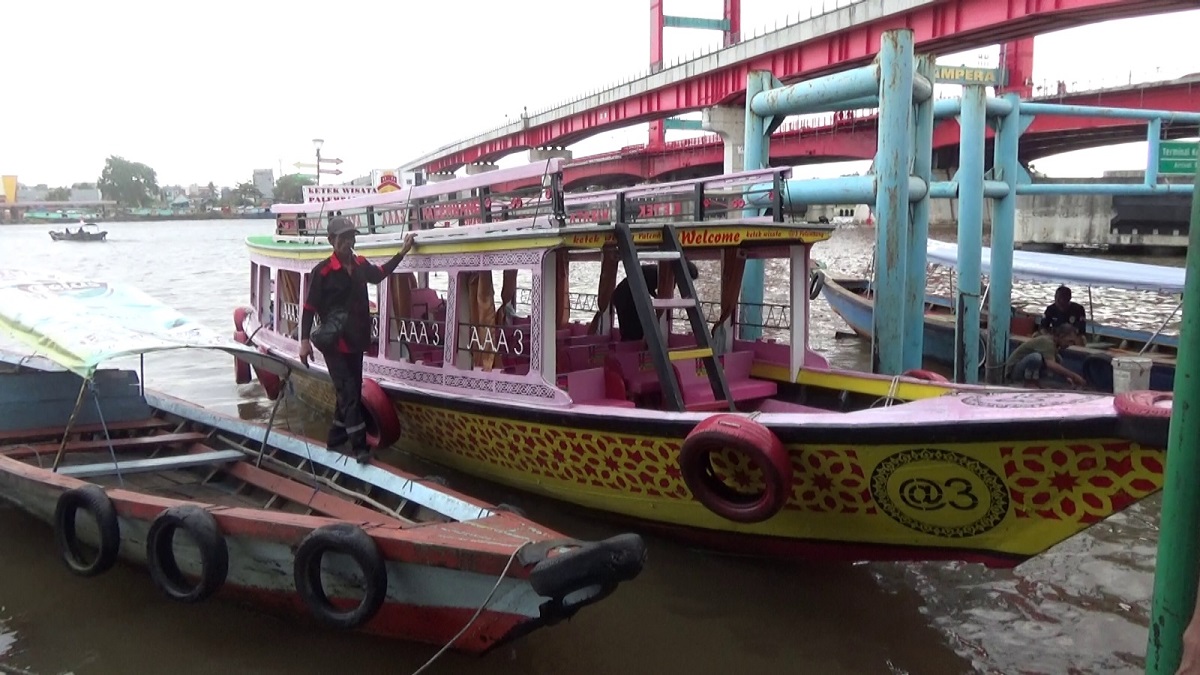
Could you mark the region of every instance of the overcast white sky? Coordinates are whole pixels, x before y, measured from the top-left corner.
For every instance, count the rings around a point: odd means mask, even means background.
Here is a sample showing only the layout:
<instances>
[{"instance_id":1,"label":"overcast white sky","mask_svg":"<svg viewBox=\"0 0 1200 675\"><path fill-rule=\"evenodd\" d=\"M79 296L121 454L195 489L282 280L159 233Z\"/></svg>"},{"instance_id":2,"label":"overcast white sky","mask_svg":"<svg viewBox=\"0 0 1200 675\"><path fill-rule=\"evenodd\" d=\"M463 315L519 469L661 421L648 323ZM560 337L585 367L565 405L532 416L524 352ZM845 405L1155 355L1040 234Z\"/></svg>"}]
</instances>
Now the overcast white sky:
<instances>
[{"instance_id":1,"label":"overcast white sky","mask_svg":"<svg viewBox=\"0 0 1200 675\"><path fill-rule=\"evenodd\" d=\"M17 174L22 183L56 185L95 180L110 153L156 168L161 185L245 181L256 167L293 172L292 163L313 160L312 137L325 138L324 156L345 159L343 179L398 165L436 147L498 125L527 105L531 111L644 70L649 58L648 0L494 0L286 2L275 0L215 0L180 3L157 0L9 0L0 4L0 61L5 67L5 94L0 104L0 174ZM1035 80L1119 80L1159 70L1164 78L1200 71L1195 36L1200 28L1200 10L1089 26L1037 38ZM1144 168L1145 143L1037 161L1038 169L1061 175L1097 175L1102 168ZM815 4L805 0L743 0L743 33L774 24ZM665 44L668 60L717 43L716 32L667 29ZM575 147L577 157L645 141L644 125L591 138ZM720 17L721 0L665 0L667 14Z\"/></svg>"}]
</instances>

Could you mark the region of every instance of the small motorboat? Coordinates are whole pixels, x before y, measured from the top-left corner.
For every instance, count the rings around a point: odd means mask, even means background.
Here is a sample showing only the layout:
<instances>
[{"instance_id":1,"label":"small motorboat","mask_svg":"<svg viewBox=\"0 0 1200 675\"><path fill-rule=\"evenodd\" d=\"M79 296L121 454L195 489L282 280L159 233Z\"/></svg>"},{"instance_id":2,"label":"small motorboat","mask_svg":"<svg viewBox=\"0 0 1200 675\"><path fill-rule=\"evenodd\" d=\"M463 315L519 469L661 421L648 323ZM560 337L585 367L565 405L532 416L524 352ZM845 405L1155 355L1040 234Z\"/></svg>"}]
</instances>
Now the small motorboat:
<instances>
[{"instance_id":1,"label":"small motorboat","mask_svg":"<svg viewBox=\"0 0 1200 675\"><path fill-rule=\"evenodd\" d=\"M100 230L98 226L93 222L86 222L80 224L79 230L73 232L70 227L66 227L64 231L60 232L51 230L49 233L53 241L106 241L107 231Z\"/></svg>"},{"instance_id":2,"label":"small motorboat","mask_svg":"<svg viewBox=\"0 0 1200 675\"><path fill-rule=\"evenodd\" d=\"M493 506L449 489L440 479L410 474L374 460L361 464L302 437L218 413L145 388L139 369L98 368L110 359L175 348L221 349L287 382L288 366L279 359L222 338L132 288L0 270L0 313L8 335L38 350L35 355L0 351L0 498L50 525L66 569L82 577L101 575L120 560L147 568L151 582L169 599L191 604L215 597L308 618L330 627L434 644L476 655L574 614L640 574L646 550L639 536L625 533L600 542L580 542L538 525L510 508Z\"/></svg>"}]
</instances>

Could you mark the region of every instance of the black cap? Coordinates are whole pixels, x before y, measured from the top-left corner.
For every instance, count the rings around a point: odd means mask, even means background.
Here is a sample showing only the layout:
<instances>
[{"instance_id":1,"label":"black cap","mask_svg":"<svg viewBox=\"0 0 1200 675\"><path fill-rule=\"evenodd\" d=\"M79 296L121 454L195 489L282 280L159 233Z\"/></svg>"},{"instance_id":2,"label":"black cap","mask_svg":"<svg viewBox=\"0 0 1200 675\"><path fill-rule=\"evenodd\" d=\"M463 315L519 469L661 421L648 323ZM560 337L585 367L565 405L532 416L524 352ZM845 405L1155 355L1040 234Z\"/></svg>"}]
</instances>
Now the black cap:
<instances>
[{"instance_id":1,"label":"black cap","mask_svg":"<svg viewBox=\"0 0 1200 675\"><path fill-rule=\"evenodd\" d=\"M327 233L330 238L336 237L347 232L353 232L357 233L355 226L349 218L340 216L331 219L327 229Z\"/></svg>"}]
</instances>

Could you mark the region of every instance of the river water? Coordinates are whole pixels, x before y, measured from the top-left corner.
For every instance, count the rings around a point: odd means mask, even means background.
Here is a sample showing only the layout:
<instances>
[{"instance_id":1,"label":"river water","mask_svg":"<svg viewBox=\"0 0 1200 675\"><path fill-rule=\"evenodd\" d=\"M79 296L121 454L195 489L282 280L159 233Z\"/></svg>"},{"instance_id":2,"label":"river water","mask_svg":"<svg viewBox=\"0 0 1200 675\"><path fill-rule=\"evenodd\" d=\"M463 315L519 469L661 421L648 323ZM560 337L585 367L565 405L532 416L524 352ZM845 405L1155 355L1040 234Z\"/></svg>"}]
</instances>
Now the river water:
<instances>
[{"instance_id":1,"label":"river water","mask_svg":"<svg viewBox=\"0 0 1200 675\"><path fill-rule=\"evenodd\" d=\"M1000 571L964 564L786 564L715 555L647 535L650 557L643 575L568 623L544 629L482 658L446 654L427 672L512 675L777 672L822 674L1142 673L1158 525L1158 497L1131 508L1016 569ZM59 562L49 527L0 505L0 672L12 667L38 674L412 672L433 656L437 648L336 633L216 601L186 606L163 599L142 571L122 565L94 580L71 576ZM270 220L109 224L108 243L51 242L43 225L0 227L0 265L45 268L133 284L211 327L232 331L231 309L246 302L249 284L243 237L270 231ZM147 385L242 418L265 421L271 408L258 385L235 385L230 357L197 352L147 356ZM594 516L438 469L454 486L492 501L517 504L534 519L578 538L602 538L620 531ZM1096 294L1095 318L1153 329L1168 315L1175 301L1149 293L1108 292ZM863 341L837 335L848 329L820 299L813 305L812 344L838 366L862 368L869 350ZM814 255L837 274L863 275L871 264L874 230L849 226L815 248ZM323 419L297 404L284 404L281 416L292 430L323 438ZM1053 286L1018 283L1013 297L1039 307L1052 300ZM715 281L700 279L700 294L715 298ZM931 277L931 288L945 290L948 277ZM934 232L938 239L953 240L953 232ZM1180 258L1154 261L1182 266Z\"/></svg>"}]
</instances>

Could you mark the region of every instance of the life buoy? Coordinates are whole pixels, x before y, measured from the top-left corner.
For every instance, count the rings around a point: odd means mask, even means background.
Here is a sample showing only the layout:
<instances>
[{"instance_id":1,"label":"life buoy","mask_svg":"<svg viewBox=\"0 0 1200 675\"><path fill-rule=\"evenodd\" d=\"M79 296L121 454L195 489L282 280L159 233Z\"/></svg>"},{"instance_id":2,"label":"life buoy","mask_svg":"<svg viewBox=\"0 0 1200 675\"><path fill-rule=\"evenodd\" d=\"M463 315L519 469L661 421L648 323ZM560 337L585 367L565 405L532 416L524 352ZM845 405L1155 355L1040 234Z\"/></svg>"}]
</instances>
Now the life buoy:
<instances>
[{"instance_id":1,"label":"life buoy","mask_svg":"<svg viewBox=\"0 0 1200 675\"><path fill-rule=\"evenodd\" d=\"M810 274L809 300L816 300L819 296L825 284L825 276L823 271L815 268Z\"/></svg>"},{"instance_id":2,"label":"life buoy","mask_svg":"<svg viewBox=\"0 0 1200 675\"><path fill-rule=\"evenodd\" d=\"M950 382L947 378L936 372L920 369L910 369L902 373L902 377L924 380L932 382Z\"/></svg>"},{"instance_id":3,"label":"life buoy","mask_svg":"<svg viewBox=\"0 0 1200 675\"><path fill-rule=\"evenodd\" d=\"M790 497L793 472L789 456L776 436L762 424L736 414L718 414L705 419L690 432L683 443L680 455L680 468L684 481L695 497L714 513L735 522L754 523L769 519L781 510ZM731 450L747 456L754 467L760 470L765 487L759 494L753 495L740 492L728 486L714 471L711 461L711 455L722 450Z\"/></svg>"},{"instance_id":4,"label":"life buoy","mask_svg":"<svg viewBox=\"0 0 1200 675\"><path fill-rule=\"evenodd\" d=\"M110 569L116 562L120 546L120 529L115 506L102 488L92 483L63 493L57 501L54 517L54 534L61 556L71 572L84 577L96 576ZM81 510L87 511L97 523L99 538L98 554L89 562L83 553L76 529L76 515Z\"/></svg>"},{"instance_id":5,"label":"life buoy","mask_svg":"<svg viewBox=\"0 0 1200 675\"><path fill-rule=\"evenodd\" d=\"M401 437L402 428L394 407L383 388L373 379L364 379L361 390L361 407L366 428L367 445L373 449L388 448Z\"/></svg>"},{"instance_id":6,"label":"life buoy","mask_svg":"<svg viewBox=\"0 0 1200 675\"><path fill-rule=\"evenodd\" d=\"M249 363L235 356L235 380L237 384L248 384L251 380L251 368ZM234 333L234 340L241 344L248 345L250 340L244 331L239 329Z\"/></svg>"},{"instance_id":7,"label":"life buoy","mask_svg":"<svg viewBox=\"0 0 1200 675\"><path fill-rule=\"evenodd\" d=\"M1121 393L1114 398L1114 406L1119 416L1127 417L1161 419L1169 419L1172 413L1173 403L1173 392L1169 391L1134 390Z\"/></svg>"},{"instance_id":8,"label":"life buoy","mask_svg":"<svg viewBox=\"0 0 1200 675\"><path fill-rule=\"evenodd\" d=\"M262 386L269 400L277 400L282 390L282 381L280 377L275 374L255 366L254 371L259 382ZM260 349L261 352L266 353L265 349Z\"/></svg>"},{"instance_id":9,"label":"life buoy","mask_svg":"<svg viewBox=\"0 0 1200 675\"><path fill-rule=\"evenodd\" d=\"M338 523L313 530L302 541L297 549L294 564L294 575L297 592L314 616L320 621L333 627L351 629L360 626L376 614L386 598L388 580L386 566L375 542L360 527L347 523ZM341 610L330 601L322 582L322 559L327 552L340 553L353 559L360 569L364 587L361 601L353 608Z\"/></svg>"},{"instance_id":10,"label":"life buoy","mask_svg":"<svg viewBox=\"0 0 1200 675\"><path fill-rule=\"evenodd\" d=\"M169 597L178 601L192 603L208 598L224 584L228 573L228 547L214 516L203 508L193 505L181 505L166 509L155 518L148 531L146 544L147 562L151 578L155 585ZM193 585L180 570L174 552L174 537L178 530L184 530L192 540L199 553L200 567L199 580Z\"/></svg>"}]
</instances>

